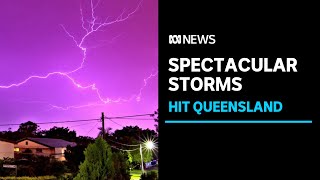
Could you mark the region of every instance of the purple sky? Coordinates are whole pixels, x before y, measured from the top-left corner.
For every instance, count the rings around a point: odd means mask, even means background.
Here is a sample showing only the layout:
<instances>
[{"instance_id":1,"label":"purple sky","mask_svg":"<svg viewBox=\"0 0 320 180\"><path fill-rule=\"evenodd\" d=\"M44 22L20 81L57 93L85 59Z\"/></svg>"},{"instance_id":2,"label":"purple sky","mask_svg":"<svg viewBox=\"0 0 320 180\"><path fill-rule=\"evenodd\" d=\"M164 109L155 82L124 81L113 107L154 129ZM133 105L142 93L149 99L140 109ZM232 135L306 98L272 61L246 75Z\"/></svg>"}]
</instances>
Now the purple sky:
<instances>
[{"instance_id":1,"label":"purple sky","mask_svg":"<svg viewBox=\"0 0 320 180\"><path fill-rule=\"evenodd\" d=\"M58 121L99 118L102 111L108 116L116 116L151 113L157 109L158 97L157 69L158 45L158 18L157 1L146 0L141 2L137 0L101 0L96 7L98 0L93 0L94 12L96 19L94 28L98 27L101 22L111 22L120 19L120 21L100 28L86 36L82 44L78 46L87 32L82 26L80 7L82 7L84 26L90 31L90 22L92 22L90 0L46 0L1 0L0 5L1 26L0 35L0 124L15 123L22 123L30 120L36 122ZM71 129L75 129L79 135L96 136L101 123L93 122L79 122L66 124L54 124L58 126L67 126ZM82 68L72 74L52 74L45 79L33 78L17 87L9 85L20 83L32 76L45 76L53 72L59 72L66 73L74 70L81 66L84 51L79 47L86 48L86 58ZM116 120L123 125L137 125L143 128L154 128L155 121ZM71 108L67 110L58 109L51 106L66 108L70 106L80 106L89 104L103 104L96 106L77 108ZM117 103L116 102L104 104L97 94L99 93L104 101L115 100L122 98L130 101ZM106 126L115 129L122 127L106 120ZM73 83L77 83L84 87L94 84L98 90L90 88L79 88ZM47 129L55 125L40 125L41 129ZM63 26L73 36L75 41L64 31ZM10 127L0 127L0 130L6 130ZM14 130L18 126L10 126ZM145 85L144 79L148 78ZM141 97L140 101L136 97Z\"/></svg>"}]
</instances>

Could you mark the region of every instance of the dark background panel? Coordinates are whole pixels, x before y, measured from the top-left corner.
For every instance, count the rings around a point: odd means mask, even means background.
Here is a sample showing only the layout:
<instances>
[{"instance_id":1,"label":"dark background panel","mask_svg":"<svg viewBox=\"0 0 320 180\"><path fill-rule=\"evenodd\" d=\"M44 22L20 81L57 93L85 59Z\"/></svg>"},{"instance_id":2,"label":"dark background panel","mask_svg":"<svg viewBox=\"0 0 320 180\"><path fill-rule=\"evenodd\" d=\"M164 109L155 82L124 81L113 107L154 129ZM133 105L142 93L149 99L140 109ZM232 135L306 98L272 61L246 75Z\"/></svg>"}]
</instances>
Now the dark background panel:
<instances>
[{"instance_id":1,"label":"dark background panel","mask_svg":"<svg viewBox=\"0 0 320 180\"><path fill-rule=\"evenodd\" d=\"M160 1L159 6L159 78L160 88L159 93L160 143L159 147L160 159L160 179L219 179L244 178L261 179L261 177L280 178L286 179L300 176L304 179L313 174L316 168L313 164L320 156L315 152L319 150L316 144L318 133L318 122L316 118L317 110L313 105L317 97L315 88L316 80L314 60L314 36L312 32L315 28L315 11L311 10L312 4L295 4L291 2L286 4L272 3L234 4L208 3L204 1ZM219 57L239 59L243 57L264 57L273 60L278 57L287 58L295 57L298 61L298 73L205 73L183 73L184 76L219 76L242 77L243 89L239 92L181 92L168 92L169 85L168 80L171 76L178 76L182 74L168 72L169 65L168 60L172 57L209 57L213 58ZM207 113L200 116L191 111L187 113L168 113L168 100L251 100L278 100L283 102L283 111L279 113ZM163 124L166 119L275 119L299 119L314 120L313 124L252 125L247 124L237 125L219 125L215 124L207 125L181 125ZM171 34L216 34L216 45L169 45L167 37Z\"/></svg>"}]
</instances>

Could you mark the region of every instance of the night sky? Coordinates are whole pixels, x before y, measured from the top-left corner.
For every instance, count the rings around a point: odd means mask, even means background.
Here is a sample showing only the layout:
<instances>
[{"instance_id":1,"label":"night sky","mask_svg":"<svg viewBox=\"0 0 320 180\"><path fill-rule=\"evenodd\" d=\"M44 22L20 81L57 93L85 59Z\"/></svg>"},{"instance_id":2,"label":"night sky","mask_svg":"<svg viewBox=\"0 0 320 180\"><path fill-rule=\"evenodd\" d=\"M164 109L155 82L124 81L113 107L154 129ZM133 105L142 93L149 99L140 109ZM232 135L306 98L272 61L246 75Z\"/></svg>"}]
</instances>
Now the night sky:
<instances>
[{"instance_id":1,"label":"night sky","mask_svg":"<svg viewBox=\"0 0 320 180\"><path fill-rule=\"evenodd\" d=\"M105 112L106 116L117 116L150 113L154 112L158 106L158 78L157 74L158 56L158 22L157 1L151 0L140 1L136 0L93 0L95 23L93 27L95 31L91 32L91 26L93 21L90 0L1 0L0 5L1 26L0 35L0 124L22 123L27 121L40 122L100 118L101 112ZM41 129L47 129L53 126L61 126L76 130L79 135L96 136L98 132L97 128L101 126L99 122L78 122L76 123L64 123L45 125L40 125ZM154 129L155 121L117 120L120 125L137 125L141 127ZM117 129L123 127L106 120L106 127ZM10 128L15 131L19 126L2 126L0 130L6 130ZM95 30L103 22L110 24ZM83 62L84 54L87 54Z\"/></svg>"}]
</instances>

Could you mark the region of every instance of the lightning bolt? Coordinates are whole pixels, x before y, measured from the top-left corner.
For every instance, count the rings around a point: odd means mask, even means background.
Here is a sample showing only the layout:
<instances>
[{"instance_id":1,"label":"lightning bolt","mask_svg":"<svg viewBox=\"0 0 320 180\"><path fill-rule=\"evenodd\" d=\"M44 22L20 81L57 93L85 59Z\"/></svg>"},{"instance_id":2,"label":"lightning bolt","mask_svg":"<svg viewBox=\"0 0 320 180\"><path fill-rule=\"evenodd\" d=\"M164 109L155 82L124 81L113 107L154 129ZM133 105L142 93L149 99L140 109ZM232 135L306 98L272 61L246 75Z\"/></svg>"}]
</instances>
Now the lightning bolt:
<instances>
[{"instance_id":1,"label":"lightning bolt","mask_svg":"<svg viewBox=\"0 0 320 180\"><path fill-rule=\"evenodd\" d=\"M57 75L62 76L70 80L71 83L76 87L82 89L90 89L95 92L99 100L99 102L84 104L86 105L77 105L65 107L58 106L56 105L50 104L51 108L63 110L67 110L75 108L81 108L93 106L98 106L110 103L128 102L133 100L140 101L141 99L142 92L147 85L149 79L153 77L158 75L158 72L154 73L151 73L151 75L144 79L144 85L142 86L137 94L133 95L129 98L125 99L126 98L119 98L115 99L109 98L103 98L101 94L99 89L97 88L95 83L85 86L78 83L75 79L71 77L72 73L76 72L83 68L87 58L87 52L89 48L84 46L84 43L88 37L98 31L103 31L103 28L121 22L125 21L138 11L143 1L141 0L138 4L134 10L128 13L127 14L125 8L122 12L118 17L113 20L109 20L110 18L108 17L103 21L98 22L98 18L95 14L95 9L99 6L100 0L95 4L94 4L93 0L90 0L90 5L91 15L90 19L86 24L85 18L83 14L83 10L81 4L80 7L81 23L82 28L86 33L77 41L75 36L68 32L64 25L60 24L61 28L63 29L67 36L71 38L77 47L81 50L83 55L82 60L80 66L79 66L72 70L67 72L61 72L59 71L55 72L51 72L45 75L33 75L18 83L14 83L9 85L0 85L0 89L8 89L14 87L18 87L23 85L27 83L33 79L46 79L52 76Z\"/></svg>"},{"instance_id":2,"label":"lightning bolt","mask_svg":"<svg viewBox=\"0 0 320 180\"><path fill-rule=\"evenodd\" d=\"M100 101L94 103L90 103L83 105L76 105L64 107L51 104L48 105L53 109L66 110L75 109L87 107L96 106L101 106L106 104L115 103L120 103L129 102L134 100L138 102L141 100L143 90L146 88L149 80L158 75L158 72L154 72L156 73L151 73L148 77L144 79L144 85L140 88L139 93L135 94L128 98L119 98L115 99L109 98L102 98L98 89L97 88L95 89Z\"/></svg>"},{"instance_id":3,"label":"lightning bolt","mask_svg":"<svg viewBox=\"0 0 320 180\"><path fill-rule=\"evenodd\" d=\"M141 100L142 92L145 88L147 85L149 80L154 77L158 75L158 70L156 73L152 74L151 73L148 77L144 79L144 85L140 88L139 92L135 98L136 98L136 101L140 101Z\"/></svg>"}]
</instances>

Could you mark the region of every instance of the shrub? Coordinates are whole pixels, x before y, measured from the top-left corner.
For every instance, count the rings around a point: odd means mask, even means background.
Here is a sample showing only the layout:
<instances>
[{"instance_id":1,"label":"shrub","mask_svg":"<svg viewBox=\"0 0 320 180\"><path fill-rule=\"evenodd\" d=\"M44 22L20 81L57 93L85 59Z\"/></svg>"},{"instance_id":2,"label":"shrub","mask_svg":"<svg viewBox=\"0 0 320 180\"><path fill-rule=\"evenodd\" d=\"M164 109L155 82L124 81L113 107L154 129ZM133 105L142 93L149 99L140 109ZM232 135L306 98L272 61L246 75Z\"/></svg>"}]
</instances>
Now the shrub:
<instances>
[{"instance_id":1,"label":"shrub","mask_svg":"<svg viewBox=\"0 0 320 180\"><path fill-rule=\"evenodd\" d=\"M67 169L63 162L55 160L52 160L50 163L49 167L50 171L50 174L55 176L58 177L62 177L62 176L67 170Z\"/></svg>"}]
</instances>

